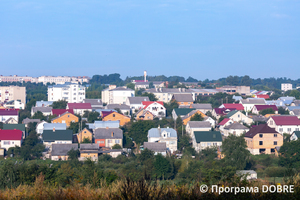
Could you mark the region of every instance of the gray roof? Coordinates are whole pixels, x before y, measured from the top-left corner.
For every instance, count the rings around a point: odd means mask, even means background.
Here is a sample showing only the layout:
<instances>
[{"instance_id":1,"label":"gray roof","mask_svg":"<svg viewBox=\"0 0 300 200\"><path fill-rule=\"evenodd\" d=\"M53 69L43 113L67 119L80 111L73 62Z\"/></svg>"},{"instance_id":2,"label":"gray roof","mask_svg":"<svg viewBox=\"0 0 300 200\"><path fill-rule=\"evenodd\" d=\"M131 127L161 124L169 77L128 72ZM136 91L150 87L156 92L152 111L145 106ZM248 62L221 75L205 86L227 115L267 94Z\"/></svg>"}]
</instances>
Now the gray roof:
<instances>
[{"instance_id":1,"label":"gray roof","mask_svg":"<svg viewBox=\"0 0 300 200\"><path fill-rule=\"evenodd\" d=\"M300 116L300 109L294 109L293 111L294 115L299 116Z\"/></svg>"},{"instance_id":2,"label":"gray roof","mask_svg":"<svg viewBox=\"0 0 300 200\"><path fill-rule=\"evenodd\" d=\"M242 175L249 174L258 174L253 170L240 170L235 173Z\"/></svg>"},{"instance_id":3,"label":"gray roof","mask_svg":"<svg viewBox=\"0 0 300 200\"><path fill-rule=\"evenodd\" d=\"M193 102L193 99L192 94L174 94L173 97L177 102Z\"/></svg>"},{"instance_id":4,"label":"gray roof","mask_svg":"<svg viewBox=\"0 0 300 200\"><path fill-rule=\"evenodd\" d=\"M291 103L293 103L297 106L300 106L300 100L295 100Z\"/></svg>"},{"instance_id":5,"label":"gray roof","mask_svg":"<svg viewBox=\"0 0 300 200\"><path fill-rule=\"evenodd\" d=\"M276 105L277 107L281 106L285 106L285 103L281 100L266 100L266 105Z\"/></svg>"},{"instance_id":6,"label":"gray roof","mask_svg":"<svg viewBox=\"0 0 300 200\"><path fill-rule=\"evenodd\" d=\"M193 92L198 93L215 93L224 92L224 90L222 89L189 89Z\"/></svg>"},{"instance_id":7,"label":"gray roof","mask_svg":"<svg viewBox=\"0 0 300 200\"><path fill-rule=\"evenodd\" d=\"M123 139L123 131L121 129L117 128L109 128L107 129L99 128L94 131L95 139Z\"/></svg>"},{"instance_id":8,"label":"gray roof","mask_svg":"<svg viewBox=\"0 0 300 200\"><path fill-rule=\"evenodd\" d=\"M207 109L212 110L212 108L211 104L192 104L191 107L197 109Z\"/></svg>"},{"instance_id":9,"label":"gray roof","mask_svg":"<svg viewBox=\"0 0 300 200\"><path fill-rule=\"evenodd\" d=\"M36 101L36 107L47 107L53 104L53 101Z\"/></svg>"},{"instance_id":10,"label":"gray roof","mask_svg":"<svg viewBox=\"0 0 300 200\"><path fill-rule=\"evenodd\" d=\"M33 107L32 110L35 114L37 111L44 112L51 112L52 111L52 107Z\"/></svg>"},{"instance_id":11,"label":"gray roof","mask_svg":"<svg viewBox=\"0 0 300 200\"><path fill-rule=\"evenodd\" d=\"M240 100L242 104L254 104L261 105L261 104L265 105L266 101L265 103L265 99L261 98L247 98L249 99L244 99Z\"/></svg>"},{"instance_id":12,"label":"gray roof","mask_svg":"<svg viewBox=\"0 0 300 200\"><path fill-rule=\"evenodd\" d=\"M224 128L225 129L229 129L227 130L234 129L242 129L243 130L250 129L245 126L239 123L233 123L229 125Z\"/></svg>"},{"instance_id":13,"label":"gray roof","mask_svg":"<svg viewBox=\"0 0 300 200\"><path fill-rule=\"evenodd\" d=\"M295 99L295 97L291 97L287 96L288 97L282 97L278 98L278 100L282 100L285 104L291 104Z\"/></svg>"},{"instance_id":14,"label":"gray roof","mask_svg":"<svg viewBox=\"0 0 300 200\"><path fill-rule=\"evenodd\" d=\"M121 110L130 110L130 106L123 104L108 104L106 107L106 109L114 109L119 108Z\"/></svg>"},{"instance_id":15,"label":"gray roof","mask_svg":"<svg viewBox=\"0 0 300 200\"><path fill-rule=\"evenodd\" d=\"M71 130L54 130L56 131L48 130L44 130L42 135L43 141L47 142L50 141L57 141L55 140L64 141L72 141L73 137L73 131Z\"/></svg>"},{"instance_id":16,"label":"gray roof","mask_svg":"<svg viewBox=\"0 0 300 200\"><path fill-rule=\"evenodd\" d=\"M261 121L262 122L267 121L267 118L263 116L259 115L249 115L247 116L253 119L253 121L259 121L257 122Z\"/></svg>"},{"instance_id":17,"label":"gray roof","mask_svg":"<svg viewBox=\"0 0 300 200\"><path fill-rule=\"evenodd\" d=\"M157 152L166 152L167 149L166 144L165 142L144 142L144 149L146 149L146 148L152 151Z\"/></svg>"},{"instance_id":18,"label":"gray roof","mask_svg":"<svg viewBox=\"0 0 300 200\"><path fill-rule=\"evenodd\" d=\"M38 119L31 119L27 118L23 120L22 122L23 124L36 123L34 122L38 123L42 120Z\"/></svg>"},{"instance_id":19,"label":"gray roof","mask_svg":"<svg viewBox=\"0 0 300 200\"><path fill-rule=\"evenodd\" d=\"M73 148L75 150L79 149L78 148L78 144L52 144L52 149L51 156L66 156L69 151Z\"/></svg>"},{"instance_id":20,"label":"gray roof","mask_svg":"<svg viewBox=\"0 0 300 200\"><path fill-rule=\"evenodd\" d=\"M95 106L103 106L102 100L100 99L85 99L84 98L83 103L90 103L92 107Z\"/></svg>"},{"instance_id":21,"label":"gray roof","mask_svg":"<svg viewBox=\"0 0 300 200\"><path fill-rule=\"evenodd\" d=\"M129 103L132 104L142 104L142 101L150 101L148 96L145 96L141 97L128 97Z\"/></svg>"},{"instance_id":22,"label":"gray roof","mask_svg":"<svg viewBox=\"0 0 300 200\"><path fill-rule=\"evenodd\" d=\"M194 92L190 89L180 88L150 88L152 89L148 89L144 92L153 93L175 93L173 94L178 93L190 93Z\"/></svg>"},{"instance_id":23,"label":"gray roof","mask_svg":"<svg viewBox=\"0 0 300 200\"><path fill-rule=\"evenodd\" d=\"M119 128L120 124L119 126L119 121L94 121L94 123L92 123L88 124L90 130L91 129L104 128L108 127L109 128Z\"/></svg>"},{"instance_id":24,"label":"gray roof","mask_svg":"<svg viewBox=\"0 0 300 200\"><path fill-rule=\"evenodd\" d=\"M67 128L66 123L45 123L44 126L44 130L53 130L54 127L55 129L56 130L66 130Z\"/></svg>"},{"instance_id":25,"label":"gray roof","mask_svg":"<svg viewBox=\"0 0 300 200\"><path fill-rule=\"evenodd\" d=\"M288 110L292 111L296 109L300 109L300 106L288 106L288 108L287 106Z\"/></svg>"},{"instance_id":26,"label":"gray roof","mask_svg":"<svg viewBox=\"0 0 300 200\"><path fill-rule=\"evenodd\" d=\"M99 150L99 145L97 144L82 144L84 143L80 144L80 150Z\"/></svg>"},{"instance_id":27,"label":"gray roof","mask_svg":"<svg viewBox=\"0 0 300 200\"><path fill-rule=\"evenodd\" d=\"M161 133L164 132L170 133L170 137L177 137L177 133L176 130L175 130L172 128L151 128L148 132L148 137L161 137Z\"/></svg>"},{"instance_id":28,"label":"gray roof","mask_svg":"<svg viewBox=\"0 0 300 200\"><path fill-rule=\"evenodd\" d=\"M120 90L125 91L123 90L131 91L135 91L129 88L121 87L116 87L118 88L110 89L110 91L116 91Z\"/></svg>"},{"instance_id":29,"label":"gray roof","mask_svg":"<svg viewBox=\"0 0 300 200\"><path fill-rule=\"evenodd\" d=\"M178 108L190 108L190 106L188 105L179 105Z\"/></svg>"},{"instance_id":30,"label":"gray roof","mask_svg":"<svg viewBox=\"0 0 300 200\"><path fill-rule=\"evenodd\" d=\"M211 128L211 126L210 122L206 121L190 121L186 124L189 124L190 128Z\"/></svg>"},{"instance_id":31,"label":"gray roof","mask_svg":"<svg viewBox=\"0 0 300 200\"><path fill-rule=\"evenodd\" d=\"M135 85L149 85L149 82L135 82Z\"/></svg>"}]
</instances>

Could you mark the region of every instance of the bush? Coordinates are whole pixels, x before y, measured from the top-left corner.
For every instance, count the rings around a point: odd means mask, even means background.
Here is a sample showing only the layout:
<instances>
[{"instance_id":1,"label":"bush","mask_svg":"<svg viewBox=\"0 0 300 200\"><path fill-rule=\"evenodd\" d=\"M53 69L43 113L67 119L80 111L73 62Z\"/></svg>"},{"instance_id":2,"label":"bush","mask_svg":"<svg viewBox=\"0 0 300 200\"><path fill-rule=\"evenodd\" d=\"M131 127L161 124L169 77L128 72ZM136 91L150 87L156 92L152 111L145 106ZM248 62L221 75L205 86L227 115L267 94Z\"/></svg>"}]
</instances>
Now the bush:
<instances>
[{"instance_id":1,"label":"bush","mask_svg":"<svg viewBox=\"0 0 300 200\"><path fill-rule=\"evenodd\" d=\"M266 176L271 177L284 177L287 171L288 170L284 167L269 167L265 169L265 172Z\"/></svg>"}]
</instances>

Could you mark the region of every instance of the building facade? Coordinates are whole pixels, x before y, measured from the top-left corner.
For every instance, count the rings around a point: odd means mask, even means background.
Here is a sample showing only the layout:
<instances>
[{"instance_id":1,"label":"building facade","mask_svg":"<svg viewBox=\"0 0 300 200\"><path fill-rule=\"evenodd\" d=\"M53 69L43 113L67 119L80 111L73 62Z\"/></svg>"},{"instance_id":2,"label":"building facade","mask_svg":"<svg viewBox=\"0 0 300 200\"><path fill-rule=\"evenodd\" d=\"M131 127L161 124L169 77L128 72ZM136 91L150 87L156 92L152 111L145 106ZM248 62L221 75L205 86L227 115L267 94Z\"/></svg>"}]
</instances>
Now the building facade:
<instances>
[{"instance_id":1,"label":"building facade","mask_svg":"<svg viewBox=\"0 0 300 200\"><path fill-rule=\"evenodd\" d=\"M78 103L82 102L85 98L85 87L75 83L65 83L67 84L49 86L48 89L48 101L55 101L64 100L68 102L69 103Z\"/></svg>"}]
</instances>

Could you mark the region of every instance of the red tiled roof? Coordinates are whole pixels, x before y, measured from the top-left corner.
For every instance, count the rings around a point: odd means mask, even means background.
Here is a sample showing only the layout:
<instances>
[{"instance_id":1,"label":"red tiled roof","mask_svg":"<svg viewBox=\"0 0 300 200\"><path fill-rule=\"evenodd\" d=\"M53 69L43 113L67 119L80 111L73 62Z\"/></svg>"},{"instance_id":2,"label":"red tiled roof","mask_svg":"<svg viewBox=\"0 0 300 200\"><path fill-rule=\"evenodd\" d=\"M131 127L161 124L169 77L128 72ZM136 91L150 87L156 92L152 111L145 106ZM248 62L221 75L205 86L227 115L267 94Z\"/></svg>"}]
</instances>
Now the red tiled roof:
<instances>
[{"instance_id":1,"label":"red tiled roof","mask_svg":"<svg viewBox=\"0 0 300 200\"><path fill-rule=\"evenodd\" d=\"M266 124L259 124L259 125L250 129L245 135L245 137L253 138L253 137L259 133L279 133L274 129L276 128L271 128Z\"/></svg>"},{"instance_id":2,"label":"red tiled roof","mask_svg":"<svg viewBox=\"0 0 300 200\"><path fill-rule=\"evenodd\" d=\"M0 111L0 115L18 115L18 110L5 110L1 109Z\"/></svg>"},{"instance_id":3,"label":"red tiled roof","mask_svg":"<svg viewBox=\"0 0 300 200\"><path fill-rule=\"evenodd\" d=\"M269 95L256 95L256 98L260 98L269 99L270 98Z\"/></svg>"},{"instance_id":4,"label":"red tiled roof","mask_svg":"<svg viewBox=\"0 0 300 200\"><path fill-rule=\"evenodd\" d=\"M242 104L224 104L222 105L226 108L230 108L228 109L232 108L235 108L237 110L244 110L244 108Z\"/></svg>"},{"instance_id":5,"label":"red tiled roof","mask_svg":"<svg viewBox=\"0 0 300 200\"><path fill-rule=\"evenodd\" d=\"M276 105L255 105L256 109L259 111L266 109L271 108L275 111L279 111L278 110Z\"/></svg>"},{"instance_id":6,"label":"red tiled roof","mask_svg":"<svg viewBox=\"0 0 300 200\"><path fill-rule=\"evenodd\" d=\"M89 103L68 103L68 108L71 109L92 109L91 104Z\"/></svg>"},{"instance_id":7,"label":"red tiled roof","mask_svg":"<svg viewBox=\"0 0 300 200\"><path fill-rule=\"evenodd\" d=\"M150 105L156 102L157 103L162 105L163 107L164 105L162 101L142 101L143 106L144 104L144 109L145 109Z\"/></svg>"},{"instance_id":8,"label":"red tiled roof","mask_svg":"<svg viewBox=\"0 0 300 200\"><path fill-rule=\"evenodd\" d=\"M300 125L300 121L297 116L271 116L271 118L275 121L276 125Z\"/></svg>"},{"instance_id":9,"label":"red tiled roof","mask_svg":"<svg viewBox=\"0 0 300 200\"><path fill-rule=\"evenodd\" d=\"M66 112L68 112L74 114L73 109L52 109L52 115L60 116L61 115Z\"/></svg>"},{"instance_id":10,"label":"red tiled roof","mask_svg":"<svg viewBox=\"0 0 300 200\"><path fill-rule=\"evenodd\" d=\"M228 118L226 118L222 120L218 125L224 125L231 119Z\"/></svg>"},{"instance_id":11,"label":"red tiled roof","mask_svg":"<svg viewBox=\"0 0 300 200\"><path fill-rule=\"evenodd\" d=\"M0 140L21 140L22 138L22 134L23 134L21 130L1 130L0 128Z\"/></svg>"}]
</instances>

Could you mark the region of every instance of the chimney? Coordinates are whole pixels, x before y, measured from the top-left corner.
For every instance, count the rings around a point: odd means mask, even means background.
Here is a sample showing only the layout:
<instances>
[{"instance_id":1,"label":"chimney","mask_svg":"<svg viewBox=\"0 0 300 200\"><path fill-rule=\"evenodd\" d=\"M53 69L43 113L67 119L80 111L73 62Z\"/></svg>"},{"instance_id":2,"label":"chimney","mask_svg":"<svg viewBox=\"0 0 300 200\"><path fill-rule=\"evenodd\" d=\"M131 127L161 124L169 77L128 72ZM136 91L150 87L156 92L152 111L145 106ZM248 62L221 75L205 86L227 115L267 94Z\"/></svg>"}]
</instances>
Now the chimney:
<instances>
[{"instance_id":1,"label":"chimney","mask_svg":"<svg viewBox=\"0 0 300 200\"><path fill-rule=\"evenodd\" d=\"M106 129L109 129L109 127L106 127Z\"/></svg>"},{"instance_id":2,"label":"chimney","mask_svg":"<svg viewBox=\"0 0 300 200\"><path fill-rule=\"evenodd\" d=\"M55 132L55 127L53 127L53 132Z\"/></svg>"},{"instance_id":3,"label":"chimney","mask_svg":"<svg viewBox=\"0 0 300 200\"><path fill-rule=\"evenodd\" d=\"M114 137L114 132L111 132L111 137Z\"/></svg>"}]
</instances>

